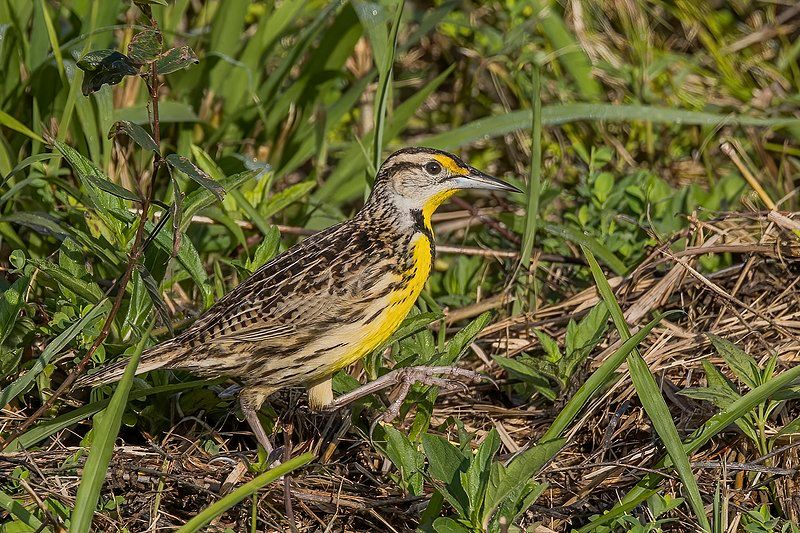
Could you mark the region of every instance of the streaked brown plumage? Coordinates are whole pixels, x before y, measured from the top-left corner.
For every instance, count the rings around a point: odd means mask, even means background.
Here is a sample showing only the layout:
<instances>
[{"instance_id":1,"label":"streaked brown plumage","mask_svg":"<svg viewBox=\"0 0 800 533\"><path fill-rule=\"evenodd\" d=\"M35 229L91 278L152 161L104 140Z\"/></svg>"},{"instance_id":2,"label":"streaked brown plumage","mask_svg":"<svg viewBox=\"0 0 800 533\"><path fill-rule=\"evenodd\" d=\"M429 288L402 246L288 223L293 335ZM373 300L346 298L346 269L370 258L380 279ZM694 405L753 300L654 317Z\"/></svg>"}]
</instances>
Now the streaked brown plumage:
<instances>
[{"instance_id":1,"label":"streaked brown plumage","mask_svg":"<svg viewBox=\"0 0 800 533\"><path fill-rule=\"evenodd\" d=\"M411 309L429 274L435 251L430 221L433 210L457 190L466 188L515 189L470 167L453 155L432 149L412 148L396 152L385 161L377 175L373 191L364 208L351 219L309 237L273 259L213 305L192 326L174 338L143 352L136 374L160 368L181 369L203 377L229 376L239 379L244 385L239 397L245 415L264 446L269 447L255 413L270 394L286 386L303 385L309 389L309 403L317 408L332 402L331 375L372 351L388 338ZM105 383L120 379L127 361L120 361L80 380L79 385Z\"/></svg>"}]
</instances>

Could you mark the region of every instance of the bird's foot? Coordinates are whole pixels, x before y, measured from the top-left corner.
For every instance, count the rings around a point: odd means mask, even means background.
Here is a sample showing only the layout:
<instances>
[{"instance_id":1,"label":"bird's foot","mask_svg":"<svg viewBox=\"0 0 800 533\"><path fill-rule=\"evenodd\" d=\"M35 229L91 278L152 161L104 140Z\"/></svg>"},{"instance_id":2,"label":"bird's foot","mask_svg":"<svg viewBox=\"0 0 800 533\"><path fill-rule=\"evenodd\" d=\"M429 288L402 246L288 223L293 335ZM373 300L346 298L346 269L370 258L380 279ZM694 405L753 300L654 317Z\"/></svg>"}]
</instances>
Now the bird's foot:
<instances>
[{"instance_id":1,"label":"bird's foot","mask_svg":"<svg viewBox=\"0 0 800 533\"><path fill-rule=\"evenodd\" d=\"M467 385L462 380L477 381L489 378L473 371L456 367L432 366L417 366L398 369L392 371L379 378L337 398L325 407L326 412L338 409L364 397L390 387L397 386L394 399L384 413L379 417L377 421L389 422L398 416L403 403L412 385L416 383L429 386L435 386L445 390L454 390L460 388L467 390Z\"/></svg>"}]
</instances>

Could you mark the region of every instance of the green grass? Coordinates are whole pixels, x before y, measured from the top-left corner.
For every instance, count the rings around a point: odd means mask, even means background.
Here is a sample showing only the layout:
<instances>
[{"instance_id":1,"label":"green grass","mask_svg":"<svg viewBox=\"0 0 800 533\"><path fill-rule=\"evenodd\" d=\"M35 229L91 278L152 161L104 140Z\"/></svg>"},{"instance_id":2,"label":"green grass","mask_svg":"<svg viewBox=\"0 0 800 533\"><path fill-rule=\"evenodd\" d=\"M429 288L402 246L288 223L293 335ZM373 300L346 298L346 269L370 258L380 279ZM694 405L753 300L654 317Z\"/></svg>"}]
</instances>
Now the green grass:
<instances>
[{"instance_id":1,"label":"green grass","mask_svg":"<svg viewBox=\"0 0 800 533\"><path fill-rule=\"evenodd\" d=\"M0 432L9 461L0 463L0 531L150 527L144 508L163 509L157 527L201 528L212 521L221 530L286 529L281 492L267 484L297 465L295 510L303 526L339 519L319 493L355 508L351 529L397 528L430 531L501 531L501 522L592 532L665 529L677 519L714 532L738 517L756 531L789 528L790 515L781 499L782 479L742 473L735 506L717 471L696 470L691 463L733 450L754 462L796 438L796 371L783 356L792 339L795 307L772 289L796 274L793 233L769 225L751 211L766 209L754 188L784 211L797 211L796 177L800 166L798 33L781 2L730 2L697 6L690 2L505 2L284 2L233 0L149 2L164 43L149 41L147 13L127 0L0 0L0 364ZM293 462L265 473L231 397L219 394L228 383L161 371L57 399L29 429L16 433L106 332L88 366L98 366L152 345L186 324L253 271L307 233L346 219L361 206L379 164L394 148L422 145L456 151L474 166L523 187L525 195L463 197L484 219L465 213L437 223L437 241L467 251L440 254L418 308L389 343L333 382L338 394L400 366L457 364L488 374L497 382L446 395L434 387L415 386L393 425L369 427L388 399L367 397L345 413L346 425L315 418L290 391L275 396L261 414L279 442L290 424ZM782 259L729 252L699 255L692 267L733 294L724 307L708 308L722 296L683 285L634 324L625 323L622 310L638 302L637 281L660 281L676 262L648 259L660 247L674 254L720 236L749 243L778 238ZM120 459L119 443L141 452L152 442L170 457L187 457L223 480L242 456L254 461L227 496L185 484L201 475L175 462L175 472L156 476L164 459L148 466L160 497L144 502L133 484L112 487L108 482ZM86 55L104 49L144 58L162 72L157 136L145 77L129 75L86 96L82 90L125 65L86 71ZM556 517L536 509L561 508L589 482L563 472L589 471L651 445L656 454L622 476L612 492L592 490ZM139 211L152 179L154 196L144 228L146 248L122 293L116 287L135 249ZM747 308L734 309L749 335L706 319L711 311L727 316L741 301L762 310L761 293L777 302L754 319ZM668 336L665 350L692 336L703 341L648 364L638 351ZM63 493L39 478L38 469L82 479ZM719 146L727 140L738 147L750 180ZM753 256L742 286L724 276ZM410 513L396 513L385 501L409 497ZM722 219L725 211L745 211L732 228ZM572 304L581 291L596 289L591 303ZM501 258L473 254L473 248L501 251ZM120 308L102 331L117 294ZM533 262L532 253L562 260ZM784 455L764 460L780 468Z\"/></svg>"}]
</instances>

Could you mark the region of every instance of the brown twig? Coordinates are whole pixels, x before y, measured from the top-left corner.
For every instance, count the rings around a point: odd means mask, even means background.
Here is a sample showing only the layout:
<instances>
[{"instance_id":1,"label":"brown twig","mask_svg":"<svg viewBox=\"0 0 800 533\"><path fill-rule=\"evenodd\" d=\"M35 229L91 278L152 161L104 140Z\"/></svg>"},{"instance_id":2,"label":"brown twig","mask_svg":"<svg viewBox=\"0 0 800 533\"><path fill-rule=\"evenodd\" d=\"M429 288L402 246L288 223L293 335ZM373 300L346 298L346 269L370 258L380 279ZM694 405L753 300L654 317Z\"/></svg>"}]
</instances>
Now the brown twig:
<instances>
[{"instance_id":1,"label":"brown twig","mask_svg":"<svg viewBox=\"0 0 800 533\"><path fill-rule=\"evenodd\" d=\"M84 356L52 395L29 417L22 424L8 439L0 443L0 451L4 450L9 444L18 438L55 404L56 400L62 396L85 370L97 350L103 343L109 334L114 320L120 308L125 295L125 289L144 251L143 245L146 224L154 193L154 184L161 162L160 155L156 154L153 163L153 172L149 182L143 191L147 191L141 202L141 213L126 269L116 286L118 291L113 301L111 310L102 326L100 333ZM160 144L160 131L158 110L159 81L154 63L150 72L151 81L149 89L151 103L153 107L152 126L156 145Z\"/></svg>"}]
</instances>

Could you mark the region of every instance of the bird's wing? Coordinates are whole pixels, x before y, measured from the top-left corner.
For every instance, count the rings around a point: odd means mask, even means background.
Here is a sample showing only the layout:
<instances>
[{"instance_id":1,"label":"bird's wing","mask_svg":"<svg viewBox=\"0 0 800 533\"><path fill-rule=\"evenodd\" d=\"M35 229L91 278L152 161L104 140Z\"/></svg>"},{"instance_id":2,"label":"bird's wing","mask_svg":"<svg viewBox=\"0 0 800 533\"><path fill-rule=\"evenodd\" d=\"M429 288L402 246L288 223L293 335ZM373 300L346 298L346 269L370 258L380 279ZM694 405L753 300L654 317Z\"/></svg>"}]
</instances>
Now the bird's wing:
<instances>
[{"instance_id":1,"label":"bird's wing","mask_svg":"<svg viewBox=\"0 0 800 533\"><path fill-rule=\"evenodd\" d=\"M353 233L344 225L340 225L308 238L269 262L216 303L190 328L180 336L182 341L194 344L223 344L243 342L278 344L300 332L316 331L340 320L379 286L386 283L386 257L375 247L371 250L352 251Z\"/></svg>"}]
</instances>

